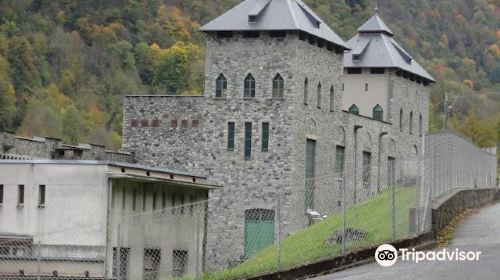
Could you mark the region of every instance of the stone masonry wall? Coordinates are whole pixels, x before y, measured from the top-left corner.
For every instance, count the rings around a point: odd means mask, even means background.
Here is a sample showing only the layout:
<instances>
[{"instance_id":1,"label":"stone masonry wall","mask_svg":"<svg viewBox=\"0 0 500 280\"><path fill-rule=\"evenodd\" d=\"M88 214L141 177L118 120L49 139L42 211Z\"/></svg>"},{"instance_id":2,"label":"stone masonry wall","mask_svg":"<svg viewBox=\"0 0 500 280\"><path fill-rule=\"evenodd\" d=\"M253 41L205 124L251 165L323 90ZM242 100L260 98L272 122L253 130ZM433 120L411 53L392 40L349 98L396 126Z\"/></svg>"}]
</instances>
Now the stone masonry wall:
<instances>
[{"instance_id":1,"label":"stone masonry wall","mask_svg":"<svg viewBox=\"0 0 500 280\"><path fill-rule=\"evenodd\" d=\"M300 40L297 35L289 34L287 38L270 38L266 33L257 38L243 38L237 34L232 38L218 39L208 35L207 41L205 95L196 97L170 96L129 96L124 99L123 149L134 153L138 161L145 164L208 173L211 182L225 186L210 193L206 261L210 270L239 261L244 251L245 211L251 209L274 209L276 195L280 194L282 210L281 215L282 236L306 227L308 221L304 213L306 139L316 140L316 183L314 199L314 209L325 215L339 209L340 186L334 173L336 145L345 146L345 174L348 199L352 204L376 193L379 169L379 146L381 147L380 170L381 177L387 178L387 156L395 157L399 167L403 157L413 152L418 142L418 134L402 131L394 124L378 121L341 111L343 56ZM369 186L362 186L362 167L363 151L372 152L371 178ZM244 122L252 122L252 160L244 160ZM393 104L403 104L409 108L413 105L401 91L405 82L394 79ZM284 99L272 99L272 80L278 73L283 77L285 85ZM243 81L250 72L256 81L256 98L243 98ZM215 98L215 81L221 73L227 78L227 98ZM261 152L262 122L269 122L271 130L269 152ZM234 151L227 151L227 138L228 122L236 122ZM308 80L308 103L304 104L304 89L306 76ZM334 91L334 106L330 108L330 88ZM318 107L318 86L321 82L321 101ZM380 132L388 132L387 136L379 138ZM354 129L357 125L362 126L355 135ZM396 177L401 176L402 170L398 168ZM428 100L416 98L423 104Z\"/></svg>"}]
</instances>

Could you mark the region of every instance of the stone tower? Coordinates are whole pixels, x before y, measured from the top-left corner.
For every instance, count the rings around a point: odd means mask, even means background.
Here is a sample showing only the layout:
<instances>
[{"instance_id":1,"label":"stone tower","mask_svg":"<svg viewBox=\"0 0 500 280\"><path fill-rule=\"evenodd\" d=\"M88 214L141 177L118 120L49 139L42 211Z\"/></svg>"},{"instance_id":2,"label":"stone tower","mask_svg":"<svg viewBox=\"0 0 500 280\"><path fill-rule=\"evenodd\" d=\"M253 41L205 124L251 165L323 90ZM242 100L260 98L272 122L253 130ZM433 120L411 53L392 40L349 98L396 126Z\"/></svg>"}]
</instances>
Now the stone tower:
<instances>
[{"instance_id":1,"label":"stone tower","mask_svg":"<svg viewBox=\"0 0 500 280\"><path fill-rule=\"evenodd\" d=\"M345 54L344 90L343 109L348 110L354 105L359 108L360 115L375 118L392 123L395 127L415 135L420 135L428 130L428 117L429 85L435 81L413 58L413 57L394 40L394 33L382 20L376 10L374 15L358 29L358 34L347 42L352 51Z\"/></svg>"},{"instance_id":2,"label":"stone tower","mask_svg":"<svg viewBox=\"0 0 500 280\"><path fill-rule=\"evenodd\" d=\"M211 193L208 218L206 260L208 269L221 267L251 255L255 250L245 236L247 221L255 216L265 216L264 220L273 220L276 194L282 195L282 235L306 227L305 207L314 208L314 194L305 196L306 182L306 145L315 145L309 153L314 153L317 161L331 162L332 144L319 140L334 139L336 131L332 125L340 112L341 98L340 90L343 67L343 53L347 46L312 10L299 0L247 0L201 28L206 35L205 96L194 97L174 96L128 96L124 103L124 149L134 151L138 159L144 163L207 173L212 182L223 185L222 190ZM314 170L315 175L328 175L315 188L334 180L328 169L332 166L324 164Z\"/></svg>"}]
</instances>

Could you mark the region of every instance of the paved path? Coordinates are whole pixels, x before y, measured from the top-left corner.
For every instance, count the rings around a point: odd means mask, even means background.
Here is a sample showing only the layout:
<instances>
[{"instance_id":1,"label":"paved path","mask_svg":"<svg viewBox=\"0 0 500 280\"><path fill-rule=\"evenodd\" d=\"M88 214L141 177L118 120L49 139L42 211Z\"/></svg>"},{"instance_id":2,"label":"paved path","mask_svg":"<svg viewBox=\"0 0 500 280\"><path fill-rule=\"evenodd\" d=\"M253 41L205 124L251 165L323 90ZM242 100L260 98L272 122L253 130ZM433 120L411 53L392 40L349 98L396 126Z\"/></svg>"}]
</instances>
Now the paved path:
<instances>
[{"instance_id":1,"label":"paved path","mask_svg":"<svg viewBox=\"0 0 500 280\"><path fill-rule=\"evenodd\" d=\"M376 262L317 278L314 280L323 280L338 279L347 280L378 279L389 280L393 279L446 280L496 280L500 279L500 203L482 209L477 213L469 217L457 228L453 240L447 250L454 250L457 248L463 251L482 251L479 262L457 261L428 261L416 263L399 261L393 266L389 268L380 267Z\"/></svg>"}]
</instances>

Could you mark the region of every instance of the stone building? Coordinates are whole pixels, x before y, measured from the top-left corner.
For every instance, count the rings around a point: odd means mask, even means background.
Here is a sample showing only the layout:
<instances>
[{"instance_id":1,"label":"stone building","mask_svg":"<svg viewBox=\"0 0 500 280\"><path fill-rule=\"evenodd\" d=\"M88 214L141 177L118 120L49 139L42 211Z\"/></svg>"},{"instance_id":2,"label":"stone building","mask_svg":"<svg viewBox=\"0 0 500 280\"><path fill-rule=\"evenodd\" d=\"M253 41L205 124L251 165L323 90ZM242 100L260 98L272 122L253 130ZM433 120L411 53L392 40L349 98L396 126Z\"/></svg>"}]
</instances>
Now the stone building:
<instances>
[{"instance_id":1,"label":"stone building","mask_svg":"<svg viewBox=\"0 0 500 280\"><path fill-rule=\"evenodd\" d=\"M403 118L408 119L408 108L415 107L414 120L422 113L421 132L427 130L427 116L423 109L428 101L427 87L433 78L420 76L399 65L370 65L369 60L361 67L368 71L372 68L384 68L384 75L375 76L387 85L385 92L376 92L370 101L388 108L383 118L375 118L367 111L371 104L367 104L359 114L355 110L345 111L346 90L357 85L360 81L343 77L344 65L353 65L345 51L356 50L355 42L345 43L309 8L299 0L247 0L201 28L206 35L205 93L200 96L159 96L131 95L124 99L123 149L134 153L137 160L144 164L208 173L211 182L225 187L210 193L208 220L206 264L210 270L234 263L252 255L256 250L249 227L259 227L258 234L270 234L269 243L258 245L264 247L273 242L275 208L277 194L281 201L280 222L282 236L297 231L309 225L308 210L314 210L326 215L339 210L341 186L339 178L345 180L347 200L354 203L374 194L390 181L400 180L405 176L402 162L407 156L418 153L419 132L411 131L407 121L400 126L399 109L404 105ZM353 93L349 102L361 106L364 96ZM386 31L370 30L370 36L386 36Z\"/></svg>"}]
</instances>

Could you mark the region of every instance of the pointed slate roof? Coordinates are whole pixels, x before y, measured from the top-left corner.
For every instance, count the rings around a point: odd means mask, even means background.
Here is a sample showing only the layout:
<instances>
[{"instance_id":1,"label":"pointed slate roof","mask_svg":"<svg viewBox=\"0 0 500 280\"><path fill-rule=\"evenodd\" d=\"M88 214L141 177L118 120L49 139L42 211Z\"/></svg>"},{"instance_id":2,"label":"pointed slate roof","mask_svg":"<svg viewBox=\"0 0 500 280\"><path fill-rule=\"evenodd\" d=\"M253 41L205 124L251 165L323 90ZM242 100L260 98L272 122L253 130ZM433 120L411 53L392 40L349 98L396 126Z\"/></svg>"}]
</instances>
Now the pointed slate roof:
<instances>
[{"instance_id":1,"label":"pointed slate roof","mask_svg":"<svg viewBox=\"0 0 500 280\"><path fill-rule=\"evenodd\" d=\"M353 51L344 53L344 68L351 68L359 67L363 68L397 68L414 74L432 82L435 82L434 78L414 60L412 56L397 43L393 38L393 32L386 26L377 13L360 27L356 36L346 43Z\"/></svg>"},{"instance_id":2,"label":"pointed slate roof","mask_svg":"<svg viewBox=\"0 0 500 280\"><path fill-rule=\"evenodd\" d=\"M394 34L391 29L387 27L387 26L382 20L379 16L377 10L375 14L375 15L363 24L362 26L358 28L358 32L361 33L385 33L390 36L393 36Z\"/></svg>"},{"instance_id":3,"label":"pointed slate roof","mask_svg":"<svg viewBox=\"0 0 500 280\"><path fill-rule=\"evenodd\" d=\"M324 22L306 5L300 0L246 0L217 18L208 23L200 28L200 31L206 32L225 31L302 31L320 38L348 50L348 48L345 42Z\"/></svg>"}]
</instances>

